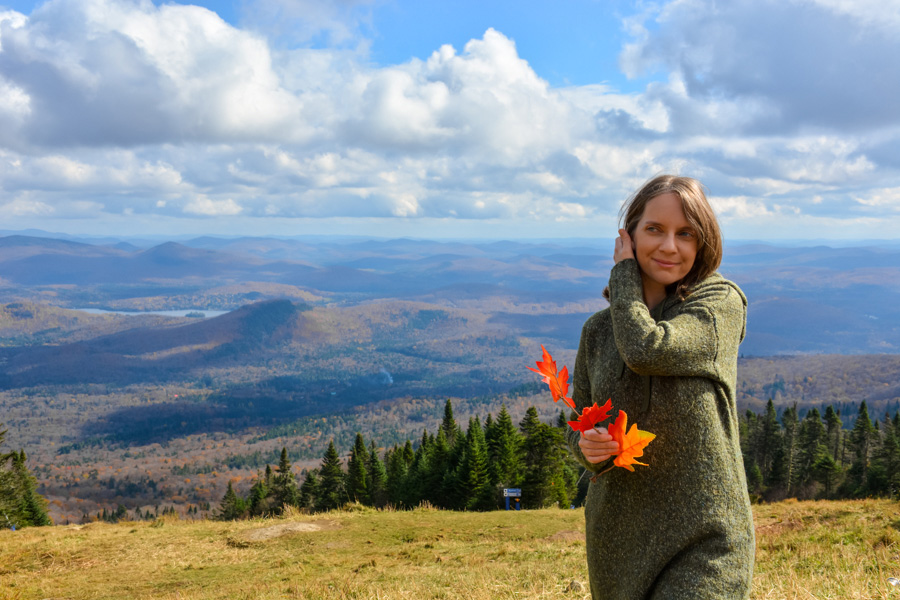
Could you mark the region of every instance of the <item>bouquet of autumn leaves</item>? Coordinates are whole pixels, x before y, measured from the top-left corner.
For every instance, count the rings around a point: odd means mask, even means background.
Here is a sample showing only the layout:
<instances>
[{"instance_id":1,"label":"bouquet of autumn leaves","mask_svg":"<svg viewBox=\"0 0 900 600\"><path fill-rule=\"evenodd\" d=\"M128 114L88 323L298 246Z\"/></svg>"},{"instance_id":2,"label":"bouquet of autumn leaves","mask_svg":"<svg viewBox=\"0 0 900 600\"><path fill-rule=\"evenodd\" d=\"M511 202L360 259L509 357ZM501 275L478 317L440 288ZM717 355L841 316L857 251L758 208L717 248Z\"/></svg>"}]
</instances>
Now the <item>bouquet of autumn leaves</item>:
<instances>
[{"instance_id":1,"label":"bouquet of autumn leaves","mask_svg":"<svg viewBox=\"0 0 900 600\"><path fill-rule=\"evenodd\" d=\"M643 455L644 448L655 438L655 434L639 430L636 424L632 425L631 430L626 433L628 417L624 410L620 410L616 421L606 429L618 444L619 449L614 460L614 466L622 467L634 472L633 465L649 466L636 460ZM556 362L542 344L543 360L536 362L537 369L530 367L527 368L543 376L543 381L548 384L554 402L561 400L574 411L577 411L573 399L567 396L569 374L566 366L557 372ZM568 421L568 425L575 431L579 431L581 435L609 418L612 407L611 398L602 406L598 406L596 402L582 410L576 421Z\"/></svg>"}]
</instances>

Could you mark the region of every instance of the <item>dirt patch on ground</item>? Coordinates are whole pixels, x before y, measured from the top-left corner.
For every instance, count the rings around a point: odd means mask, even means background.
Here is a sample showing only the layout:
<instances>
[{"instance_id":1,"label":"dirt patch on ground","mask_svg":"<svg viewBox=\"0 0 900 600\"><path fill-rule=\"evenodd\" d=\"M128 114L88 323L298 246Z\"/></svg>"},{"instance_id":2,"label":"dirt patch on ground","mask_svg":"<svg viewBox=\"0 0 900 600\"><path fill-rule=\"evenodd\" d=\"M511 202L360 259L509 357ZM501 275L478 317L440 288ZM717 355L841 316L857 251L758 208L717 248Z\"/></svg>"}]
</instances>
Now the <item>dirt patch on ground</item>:
<instances>
[{"instance_id":1,"label":"dirt patch on ground","mask_svg":"<svg viewBox=\"0 0 900 600\"><path fill-rule=\"evenodd\" d=\"M282 523L240 532L226 538L228 545L236 547L246 547L254 543L262 542L287 535L333 530L340 527L337 523L330 521L308 521L306 522L296 522Z\"/></svg>"},{"instance_id":2,"label":"dirt patch on ground","mask_svg":"<svg viewBox=\"0 0 900 600\"><path fill-rule=\"evenodd\" d=\"M338 525L336 523L328 521L311 521L309 522L302 522L284 523L251 530L246 531L241 534L241 538L251 542L262 541L291 534L329 530L337 529Z\"/></svg>"},{"instance_id":3,"label":"dirt patch on ground","mask_svg":"<svg viewBox=\"0 0 900 600\"><path fill-rule=\"evenodd\" d=\"M569 530L563 530L546 538L551 541L576 542L576 541L583 542L585 539L585 535L583 531Z\"/></svg>"}]
</instances>

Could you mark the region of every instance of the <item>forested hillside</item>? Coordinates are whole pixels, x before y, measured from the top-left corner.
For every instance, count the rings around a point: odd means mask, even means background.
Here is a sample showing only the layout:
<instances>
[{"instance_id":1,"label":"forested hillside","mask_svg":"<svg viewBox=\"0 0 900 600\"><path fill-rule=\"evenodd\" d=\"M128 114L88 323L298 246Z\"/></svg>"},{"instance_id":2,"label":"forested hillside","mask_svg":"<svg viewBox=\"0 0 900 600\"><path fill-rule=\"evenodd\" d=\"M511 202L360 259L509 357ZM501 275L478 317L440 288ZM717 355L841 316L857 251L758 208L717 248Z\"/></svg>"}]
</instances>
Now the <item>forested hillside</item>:
<instances>
[{"instance_id":1,"label":"forested hillside","mask_svg":"<svg viewBox=\"0 0 900 600\"><path fill-rule=\"evenodd\" d=\"M527 367L546 344L561 363L572 367L582 322L606 304L600 295L612 261L603 243L478 243L383 240L200 239L146 246L103 245L13 236L0 239L0 410L12 448L27 448L28 463L56 521L80 520L84 514L177 510L184 515L219 503L229 483L244 495L267 465L277 465L284 447L296 475L319 464L331 440L345 464L358 433L383 456L386 450L410 441L415 452L426 431L435 432L449 398L461 423L497 414L504 404L515 424L534 406L542 423L554 423L558 414ZM749 326L739 365L738 407L762 415L770 398L779 421L795 405L799 421L814 407L822 416L831 405L847 430L853 427L863 400L873 421L900 409L900 355L896 353L898 328L891 250L746 246L731 250L723 270L743 286L749 298ZM179 309L192 315L87 313L80 308L127 310ZM763 496L778 488L761 464ZM859 289L876 290L877 302L864 303ZM228 311L207 319L201 312ZM796 354L831 349L835 354Z\"/></svg>"}]
</instances>

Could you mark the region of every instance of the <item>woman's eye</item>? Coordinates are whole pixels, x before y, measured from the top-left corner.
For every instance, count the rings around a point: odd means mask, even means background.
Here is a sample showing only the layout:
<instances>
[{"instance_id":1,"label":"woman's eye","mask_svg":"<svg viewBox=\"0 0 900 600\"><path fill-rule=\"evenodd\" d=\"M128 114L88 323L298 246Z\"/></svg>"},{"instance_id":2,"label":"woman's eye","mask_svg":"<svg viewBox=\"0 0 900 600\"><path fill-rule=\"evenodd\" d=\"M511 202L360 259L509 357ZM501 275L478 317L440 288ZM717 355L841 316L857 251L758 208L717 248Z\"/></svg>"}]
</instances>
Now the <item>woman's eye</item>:
<instances>
[{"instance_id":1,"label":"woman's eye","mask_svg":"<svg viewBox=\"0 0 900 600\"><path fill-rule=\"evenodd\" d=\"M683 231L679 234L683 237L690 239L694 238L695 236L694 232L690 231Z\"/></svg>"}]
</instances>

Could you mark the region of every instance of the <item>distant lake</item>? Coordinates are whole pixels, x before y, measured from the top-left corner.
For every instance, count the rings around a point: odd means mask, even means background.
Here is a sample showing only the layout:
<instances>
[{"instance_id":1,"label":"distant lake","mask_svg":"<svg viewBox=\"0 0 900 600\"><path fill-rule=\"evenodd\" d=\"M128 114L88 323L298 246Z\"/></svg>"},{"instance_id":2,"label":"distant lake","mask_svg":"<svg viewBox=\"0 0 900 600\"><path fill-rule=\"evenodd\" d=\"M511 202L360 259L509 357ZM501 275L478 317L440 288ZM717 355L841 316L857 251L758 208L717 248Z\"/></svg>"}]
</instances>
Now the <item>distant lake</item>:
<instances>
[{"instance_id":1,"label":"distant lake","mask_svg":"<svg viewBox=\"0 0 900 600\"><path fill-rule=\"evenodd\" d=\"M148 311L136 311L108 310L93 308L75 308L71 310L76 310L92 314L115 314L131 316L148 315L159 315L175 317L185 317L189 314L196 315L202 314L204 318L210 318L219 316L227 313L231 311L207 310L200 310L196 309L188 310L170 310Z\"/></svg>"}]
</instances>

